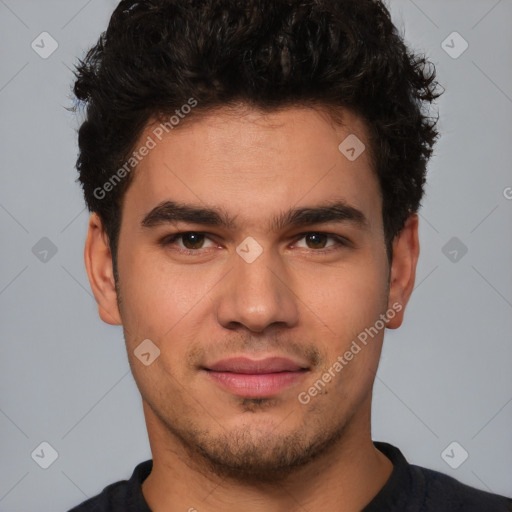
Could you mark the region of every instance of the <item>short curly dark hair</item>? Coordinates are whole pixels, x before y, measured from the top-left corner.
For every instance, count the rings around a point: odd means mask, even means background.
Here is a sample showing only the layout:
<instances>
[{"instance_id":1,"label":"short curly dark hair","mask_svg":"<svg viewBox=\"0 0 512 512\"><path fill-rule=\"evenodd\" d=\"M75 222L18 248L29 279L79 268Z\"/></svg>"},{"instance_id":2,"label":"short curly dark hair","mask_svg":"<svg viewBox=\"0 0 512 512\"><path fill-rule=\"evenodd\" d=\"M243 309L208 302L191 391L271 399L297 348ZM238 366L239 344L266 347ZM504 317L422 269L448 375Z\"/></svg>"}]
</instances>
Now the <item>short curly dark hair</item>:
<instances>
[{"instance_id":1,"label":"short curly dark hair","mask_svg":"<svg viewBox=\"0 0 512 512\"><path fill-rule=\"evenodd\" d=\"M327 107L335 119L336 110L349 109L363 119L368 129L372 164L378 178L383 200L382 214L388 259L392 260L392 243L410 214L418 211L424 191L426 167L438 135L436 128L438 118L429 115L430 105L440 94L434 65L423 55L409 50L392 22L388 9L380 0L122 0L114 11L107 29L76 67L74 90L79 105L86 105L86 118L79 130L79 153L77 168L88 208L99 215L107 233L116 271L117 244L121 222L122 197L133 177L131 172L103 197L96 193L128 159L143 130L152 119L161 119L174 113L193 98L197 105L184 122L223 106L242 104L265 112L298 105Z\"/></svg>"}]
</instances>

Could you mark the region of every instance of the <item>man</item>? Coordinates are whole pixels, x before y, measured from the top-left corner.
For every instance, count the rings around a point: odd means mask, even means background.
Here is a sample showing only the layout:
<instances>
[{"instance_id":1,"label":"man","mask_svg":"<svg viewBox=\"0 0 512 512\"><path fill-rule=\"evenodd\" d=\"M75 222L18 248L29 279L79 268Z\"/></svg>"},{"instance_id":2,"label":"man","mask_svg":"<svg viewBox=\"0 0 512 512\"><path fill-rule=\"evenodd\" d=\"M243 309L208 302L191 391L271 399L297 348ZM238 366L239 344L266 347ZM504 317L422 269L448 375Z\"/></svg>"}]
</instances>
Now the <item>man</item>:
<instances>
[{"instance_id":1,"label":"man","mask_svg":"<svg viewBox=\"0 0 512 512\"><path fill-rule=\"evenodd\" d=\"M386 328L399 328L414 285L419 250L417 213L423 193L427 163L437 137L436 120L428 115L428 107L439 95L433 66L404 46L383 3L371 0L147 0L124 0L115 10L107 31L78 66L75 94L86 106L86 119L79 132L79 177L91 213L84 260L102 321L123 327L130 366L141 394L153 459L137 465L130 480L113 484L72 511L361 511L512 511L512 500L468 487L446 475L408 464L398 448L371 439L371 393Z\"/></svg>"}]
</instances>

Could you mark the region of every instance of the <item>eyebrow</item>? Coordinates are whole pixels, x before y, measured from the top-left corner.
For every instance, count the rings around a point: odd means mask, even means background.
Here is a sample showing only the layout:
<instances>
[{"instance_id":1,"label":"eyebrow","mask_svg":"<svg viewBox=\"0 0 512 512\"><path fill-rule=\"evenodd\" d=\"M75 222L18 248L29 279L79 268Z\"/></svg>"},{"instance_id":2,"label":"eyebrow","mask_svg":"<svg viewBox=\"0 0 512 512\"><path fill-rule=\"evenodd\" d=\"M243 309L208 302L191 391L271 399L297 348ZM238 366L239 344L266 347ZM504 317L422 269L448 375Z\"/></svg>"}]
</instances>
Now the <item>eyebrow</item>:
<instances>
[{"instance_id":1,"label":"eyebrow","mask_svg":"<svg viewBox=\"0 0 512 512\"><path fill-rule=\"evenodd\" d=\"M350 223L363 230L369 230L369 221L362 211L348 204L343 199L325 204L315 206L295 208L279 214L270 220L270 231L278 231L288 227L296 227L333 222L340 223ZM192 204L186 204L168 200L162 202L146 214L140 223L143 228L150 228L179 221L229 229L233 229L235 225L235 219L222 209L216 208L206 208Z\"/></svg>"}]
</instances>

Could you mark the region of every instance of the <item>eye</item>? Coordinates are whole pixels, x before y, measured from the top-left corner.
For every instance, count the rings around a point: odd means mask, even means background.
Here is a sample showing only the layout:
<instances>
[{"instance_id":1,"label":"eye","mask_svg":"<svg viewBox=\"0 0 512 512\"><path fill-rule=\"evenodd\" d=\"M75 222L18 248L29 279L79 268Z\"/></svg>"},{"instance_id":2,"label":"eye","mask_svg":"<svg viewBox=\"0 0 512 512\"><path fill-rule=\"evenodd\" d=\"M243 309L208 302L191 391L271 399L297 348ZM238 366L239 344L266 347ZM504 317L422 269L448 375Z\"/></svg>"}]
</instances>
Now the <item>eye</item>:
<instances>
[{"instance_id":1,"label":"eye","mask_svg":"<svg viewBox=\"0 0 512 512\"><path fill-rule=\"evenodd\" d=\"M164 237L160 243L165 247L174 246L175 250L184 254L191 255L198 255L204 252L200 250L215 247L218 245L204 233L191 231L177 233ZM327 253L341 249L349 245L349 241L343 237L334 234L321 232L310 232L301 234L295 245L297 247L303 249L312 249L314 253ZM301 240L305 240L305 245L298 245ZM329 240L334 242L327 246ZM211 245L204 245L209 241Z\"/></svg>"},{"instance_id":2,"label":"eye","mask_svg":"<svg viewBox=\"0 0 512 512\"><path fill-rule=\"evenodd\" d=\"M348 246L348 241L340 236L328 233L318 232L311 232L302 234L300 240L305 240L306 245L305 248L314 249L314 252L329 252L332 250L336 250L344 246ZM329 245L325 245L329 239L334 240L335 243ZM300 247L303 248L304 246Z\"/></svg>"},{"instance_id":3,"label":"eye","mask_svg":"<svg viewBox=\"0 0 512 512\"><path fill-rule=\"evenodd\" d=\"M201 249L208 248L203 245L205 241L210 239L203 233L197 232L183 232L165 237L162 241L162 245L166 246L175 244L176 241L181 240L181 244L176 244L179 251L187 253L197 252ZM210 240L212 244L208 247L214 247L216 246L214 242Z\"/></svg>"}]
</instances>

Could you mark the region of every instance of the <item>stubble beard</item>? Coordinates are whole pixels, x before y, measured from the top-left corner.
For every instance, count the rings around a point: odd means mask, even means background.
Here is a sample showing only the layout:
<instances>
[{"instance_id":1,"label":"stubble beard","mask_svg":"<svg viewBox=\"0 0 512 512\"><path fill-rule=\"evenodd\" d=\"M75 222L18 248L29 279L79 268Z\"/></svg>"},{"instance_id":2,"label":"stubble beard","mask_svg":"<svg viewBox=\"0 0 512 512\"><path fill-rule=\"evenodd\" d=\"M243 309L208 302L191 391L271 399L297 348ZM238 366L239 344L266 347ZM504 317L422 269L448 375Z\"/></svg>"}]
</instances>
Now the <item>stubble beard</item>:
<instances>
[{"instance_id":1,"label":"stubble beard","mask_svg":"<svg viewBox=\"0 0 512 512\"><path fill-rule=\"evenodd\" d=\"M290 432L278 432L279 425L273 429L255 423L247 428L238 428L230 431L212 432L200 428L190 419L169 422L153 410L167 431L183 449L185 453L185 462L193 469L207 475L214 475L222 479L230 479L248 484L272 484L281 483L293 474L335 448L342 439L348 423L347 418L326 429L324 418L319 417ZM242 399L245 408L256 414L260 408L265 411L269 406L264 399Z\"/></svg>"}]
</instances>

